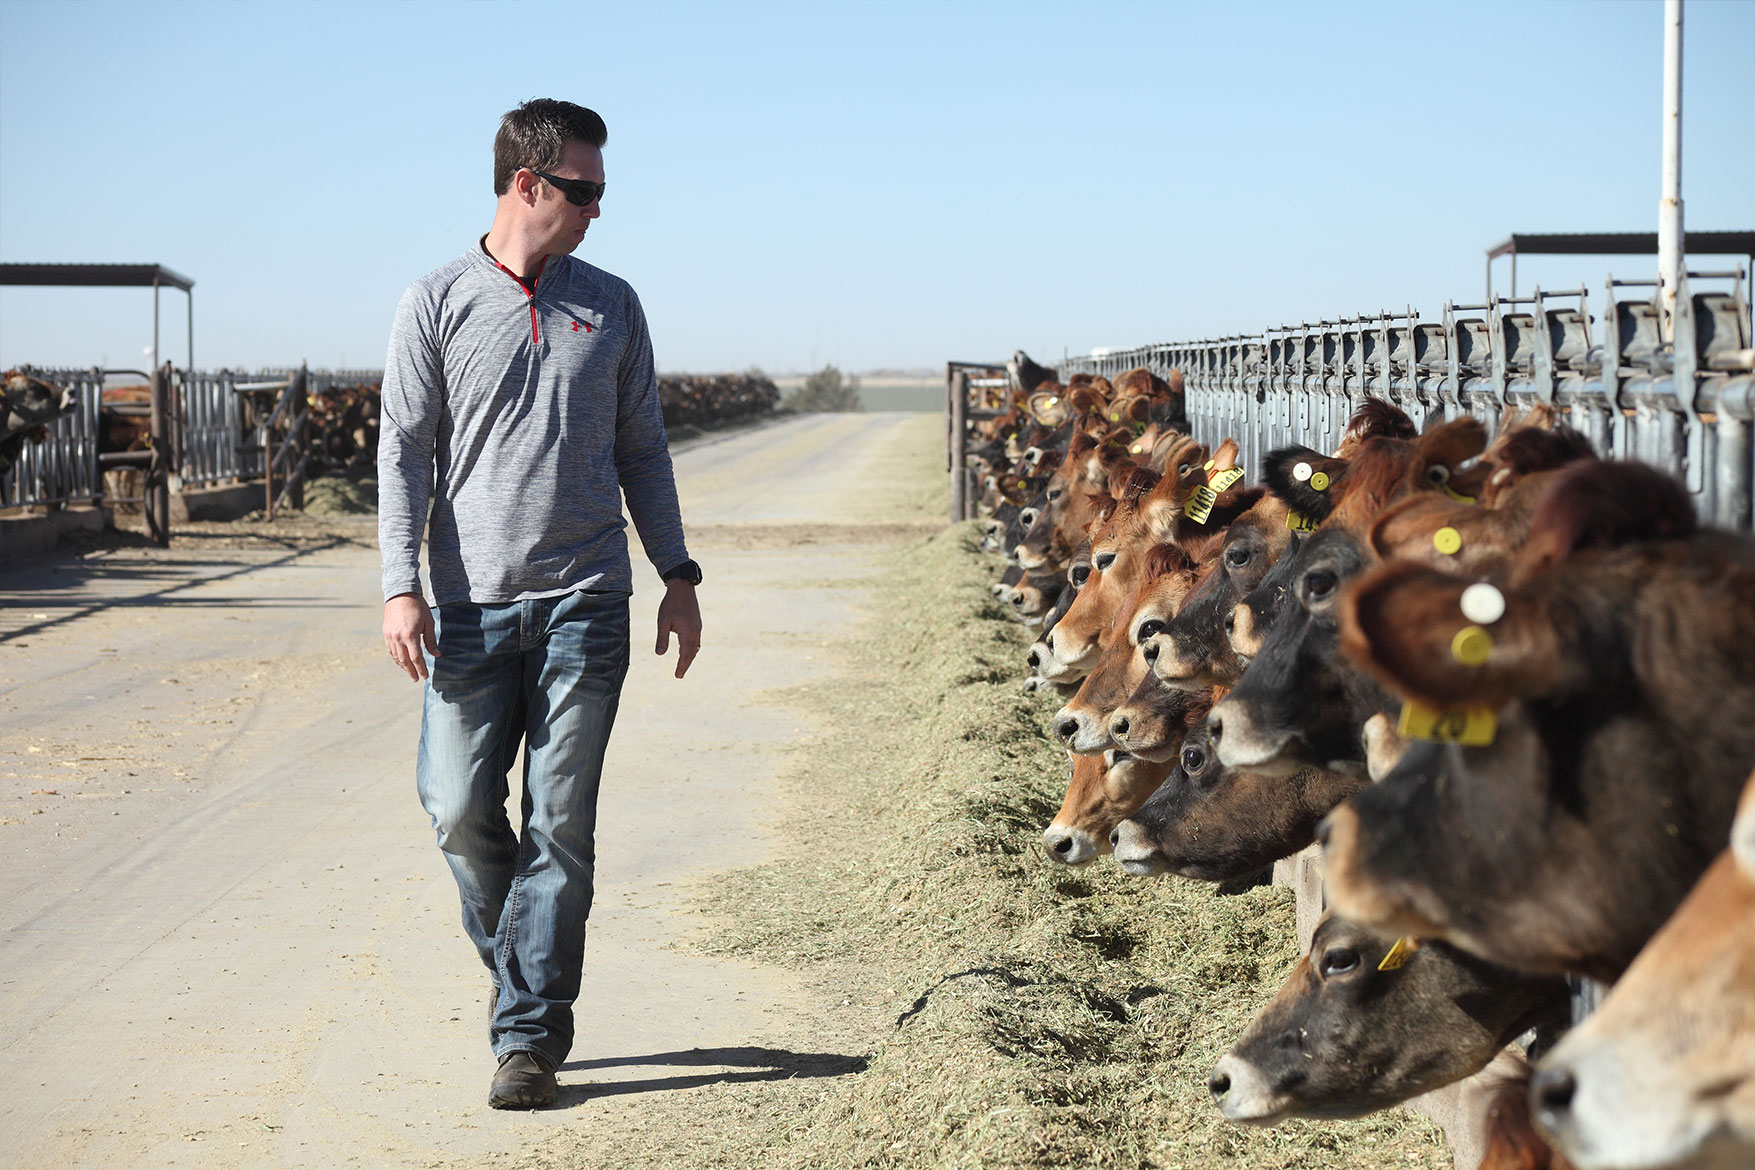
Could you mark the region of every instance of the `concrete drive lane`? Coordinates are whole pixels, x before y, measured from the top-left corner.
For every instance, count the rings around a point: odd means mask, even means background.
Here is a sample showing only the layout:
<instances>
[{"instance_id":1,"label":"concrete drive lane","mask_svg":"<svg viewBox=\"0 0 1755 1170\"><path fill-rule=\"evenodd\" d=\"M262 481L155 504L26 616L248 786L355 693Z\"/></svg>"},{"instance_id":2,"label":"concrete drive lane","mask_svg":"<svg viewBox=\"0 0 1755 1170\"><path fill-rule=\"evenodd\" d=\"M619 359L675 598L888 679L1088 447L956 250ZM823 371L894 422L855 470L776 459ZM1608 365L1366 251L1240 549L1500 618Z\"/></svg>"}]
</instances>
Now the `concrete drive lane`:
<instances>
[{"instance_id":1,"label":"concrete drive lane","mask_svg":"<svg viewBox=\"0 0 1755 1170\"><path fill-rule=\"evenodd\" d=\"M786 973L694 953L681 946L688 884L764 857L779 751L797 734L793 715L763 693L820 677L821 650L857 620L857 589L878 545L930 530L933 468L943 420L933 415L806 416L703 439L675 455L691 547L705 567L706 648L683 683L650 650L658 588L636 550L634 657L605 774L598 869L578 1044L562 1079L565 1108L527 1116L486 1109L485 974L461 934L455 889L412 788L421 691L387 663L380 641L376 539L370 520L331 522L279 547L206 532L164 551L135 548L0 567L0 1167L424 1166L511 1150L550 1127L612 1123L648 1090L716 1071L678 1058L694 1050L737 1049L811 1047L817 1005Z\"/></svg>"}]
</instances>

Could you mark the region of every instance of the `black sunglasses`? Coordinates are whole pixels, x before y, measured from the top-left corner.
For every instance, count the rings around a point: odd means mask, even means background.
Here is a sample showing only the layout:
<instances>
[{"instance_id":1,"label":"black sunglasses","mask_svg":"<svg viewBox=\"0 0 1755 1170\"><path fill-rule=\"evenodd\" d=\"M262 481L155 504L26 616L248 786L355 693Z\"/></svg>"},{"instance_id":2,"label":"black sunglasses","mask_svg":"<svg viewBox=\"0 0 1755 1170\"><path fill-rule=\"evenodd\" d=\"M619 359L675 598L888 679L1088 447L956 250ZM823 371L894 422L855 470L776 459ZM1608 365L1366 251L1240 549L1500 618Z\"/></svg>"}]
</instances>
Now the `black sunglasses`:
<instances>
[{"instance_id":1,"label":"black sunglasses","mask_svg":"<svg viewBox=\"0 0 1755 1170\"><path fill-rule=\"evenodd\" d=\"M606 183L583 180L566 179L532 168L532 173L554 186L572 204L583 207L599 201L605 189Z\"/></svg>"}]
</instances>

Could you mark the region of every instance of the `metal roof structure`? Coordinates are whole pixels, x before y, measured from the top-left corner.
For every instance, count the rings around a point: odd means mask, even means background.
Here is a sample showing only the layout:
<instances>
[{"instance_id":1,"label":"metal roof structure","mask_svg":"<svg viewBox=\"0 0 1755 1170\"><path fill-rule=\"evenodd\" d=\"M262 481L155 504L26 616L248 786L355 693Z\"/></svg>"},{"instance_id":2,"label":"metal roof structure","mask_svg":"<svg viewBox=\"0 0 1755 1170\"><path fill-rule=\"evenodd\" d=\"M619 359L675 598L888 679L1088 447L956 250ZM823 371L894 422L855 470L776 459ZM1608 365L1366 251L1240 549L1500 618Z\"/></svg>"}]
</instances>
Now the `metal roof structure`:
<instances>
[{"instance_id":1,"label":"metal roof structure","mask_svg":"<svg viewBox=\"0 0 1755 1170\"><path fill-rule=\"evenodd\" d=\"M153 333L152 364L156 369L159 358L159 288L168 287L183 290L188 298L188 366L193 370L192 279L158 264L48 263L0 263L0 286L149 287L153 289Z\"/></svg>"},{"instance_id":2,"label":"metal roof structure","mask_svg":"<svg viewBox=\"0 0 1755 1170\"><path fill-rule=\"evenodd\" d=\"M1654 232L1628 232L1624 233L1581 233L1513 234L1487 251L1488 260L1507 254L1654 255L1658 253L1658 234ZM1683 239L1689 253L1755 256L1755 231L1697 231L1689 229Z\"/></svg>"},{"instance_id":3,"label":"metal roof structure","mask_svg":"<svg viewBox=\"0 0 1755 1170\"><path fill-rule=\"evenodd\" d=\"M1488 300L1492 298L1492 265L1495 258L1510 255L1511 296L1517 296L1517 256L1525 255L1659 255L1659 236L1657 232L1605 232L1601 233L1515 233L1488 249L1486 255L1486 288ZM1682 237L1686 253L1693 255L1743 255L1755 266L1755 231L1689 231Z\"/></svg>"},{"instance_id":4,"label":"metal roof structure","mask_svg":"<svg viewBox=\"0 0 1755 1170\"><path fill-rule=\"evenodd\" d=\"M47 263L0 263L0 285L22 286L173 287L189 293L195 281L158 264Z\"/></svg>"}]
</instances>

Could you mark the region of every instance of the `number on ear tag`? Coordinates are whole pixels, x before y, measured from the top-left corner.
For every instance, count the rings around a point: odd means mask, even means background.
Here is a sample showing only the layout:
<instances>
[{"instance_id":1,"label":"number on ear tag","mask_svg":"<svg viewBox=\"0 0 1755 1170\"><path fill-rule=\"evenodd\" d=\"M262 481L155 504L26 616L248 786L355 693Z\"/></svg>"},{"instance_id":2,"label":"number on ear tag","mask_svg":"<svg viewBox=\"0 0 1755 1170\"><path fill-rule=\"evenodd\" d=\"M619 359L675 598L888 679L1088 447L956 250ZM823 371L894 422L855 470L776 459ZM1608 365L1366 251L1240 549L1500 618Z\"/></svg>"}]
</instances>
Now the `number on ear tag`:
<instances>
[{"instance_id":1,"label":"number on ear tag","mask_svg":"<svg viewBox=\"0 0 1755 1170\"><path fill-rule=\"evenodd\" d=\"M1243 473L1240 468L1232 468L1221 472L1211 478L1208 484L1194 487L1184 509L1184 514L1198 523L1206 523L1219 494L1242 477Z\"/></svg>"},{"instance_id":2,"label":"number on ear tag","mask_svg":"<svg viewBox=\"0 0 1755 1170\"><path fill-rule=\"evenodd\" d=\"M1479 707L1445 710L1434 708L1410 699L1403 703L1396 732L1404 739L1414 739L1471 746L1484 746L1492 743L1496 735L1497 717L1493 710Z\"/></svg>"},{"instance_id":3,"label":"number on ear tag","mask_svg":"<svg viewBox=\"0 0 1755 1170\"><path fill-rule=\"evenodd\" d=\"M1419 946L1418 942L1410 936L1401 936L1396 941L1377 966L1378 971L1393 971L1405 965Z\"/></svg>"},{"instance_id":4,"label":"number on ear tag","mask_svg":"<svg viewBox=\"0 0 1755 1170\"><path fill-rule=\"evenodd\" d=\"M1295 510L1289 510L1286 519L1286 526L1290 531L1307 533L1315 531L1318 522L1313 518Z\"/></svg>"}]
</instances>

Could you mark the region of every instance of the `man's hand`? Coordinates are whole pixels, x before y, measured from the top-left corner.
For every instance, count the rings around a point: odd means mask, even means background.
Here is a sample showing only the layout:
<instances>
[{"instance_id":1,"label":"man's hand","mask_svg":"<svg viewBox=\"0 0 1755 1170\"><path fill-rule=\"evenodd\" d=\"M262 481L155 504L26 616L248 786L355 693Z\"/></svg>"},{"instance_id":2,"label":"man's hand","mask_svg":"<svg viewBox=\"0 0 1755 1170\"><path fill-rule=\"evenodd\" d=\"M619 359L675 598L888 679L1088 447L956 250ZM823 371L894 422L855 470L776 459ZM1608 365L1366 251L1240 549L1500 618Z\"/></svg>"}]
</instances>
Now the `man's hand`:
<instances>
[{"instance_id":1,"label":"man's hand","mask_svg":"<svg viewBox=\"0 0 1755 1170\"><path fill-rule=\"evenodd\" d=\"M670 635L674 632L678 638L679 658L674 676L681 680L698 652L701 641L702 622L696 597L695 587L686 580L674 579L666 583L666 595L657 612L657 638L655 653L661 657L668 652Z\"/></svg>"},{"instance_id":2,"label":"man's hand","mask_svg":"<svg viewBox=\"0 0 1755 1170\"><path fill-rule=\"evenodd\" d=\"M385 603L383 623L384 640L391 659L413 679L417 681L428 678L428 669L421 651L423 646L436 657L439 653L434 622L431 612L423 597L418 594L402 594L391 598Z\"/></svg>"}]
</instances>

